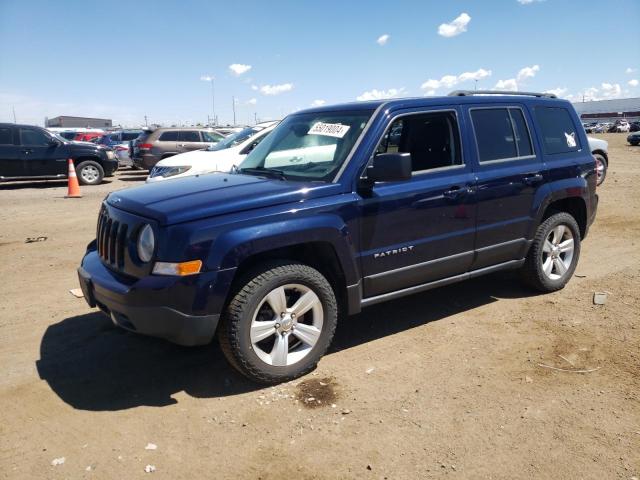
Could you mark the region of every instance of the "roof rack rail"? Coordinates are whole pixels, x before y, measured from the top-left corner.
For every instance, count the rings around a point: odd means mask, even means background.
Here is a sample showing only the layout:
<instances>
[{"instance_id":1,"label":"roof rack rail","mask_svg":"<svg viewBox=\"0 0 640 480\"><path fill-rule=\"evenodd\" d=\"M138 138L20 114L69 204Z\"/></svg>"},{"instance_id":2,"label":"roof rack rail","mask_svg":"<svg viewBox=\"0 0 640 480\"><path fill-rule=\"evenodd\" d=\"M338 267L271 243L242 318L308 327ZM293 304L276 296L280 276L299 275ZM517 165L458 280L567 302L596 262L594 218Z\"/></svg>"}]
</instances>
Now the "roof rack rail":
<instances>
[{"instance_id":1,"label":"roof rack rail","mask_svg":"<svg viewBox=\"0 0 640 480\"><path fill-rule=\"evenodd\" d=\"M524 92L518 91L507 91L485 90L456 90L448 94L448 96L462 96L485 95L504 95L527 96L532 96L542 98L557 98L556 94L550 93Z\"/></svg>"}]
</instances>

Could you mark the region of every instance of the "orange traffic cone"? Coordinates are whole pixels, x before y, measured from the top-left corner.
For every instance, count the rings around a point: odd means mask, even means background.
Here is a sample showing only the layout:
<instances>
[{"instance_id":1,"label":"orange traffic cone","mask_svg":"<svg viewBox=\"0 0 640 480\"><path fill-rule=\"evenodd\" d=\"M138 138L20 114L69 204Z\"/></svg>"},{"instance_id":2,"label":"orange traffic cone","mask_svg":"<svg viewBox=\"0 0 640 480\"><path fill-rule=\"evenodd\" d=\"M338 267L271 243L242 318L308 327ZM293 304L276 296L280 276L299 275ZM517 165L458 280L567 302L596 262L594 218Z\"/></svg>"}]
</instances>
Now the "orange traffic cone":
<instances>
[{"instance_id":1,"label":"orange traffic cone","mask_svg":"<svg viewBox=\"0 0 640 480\"><path fill-rule=\"evenodd\" d=\"M65 198L81 198L82 196L74 165L73 161L70 157L68 160L68 193Z\"/></svg>"}]
</instances>

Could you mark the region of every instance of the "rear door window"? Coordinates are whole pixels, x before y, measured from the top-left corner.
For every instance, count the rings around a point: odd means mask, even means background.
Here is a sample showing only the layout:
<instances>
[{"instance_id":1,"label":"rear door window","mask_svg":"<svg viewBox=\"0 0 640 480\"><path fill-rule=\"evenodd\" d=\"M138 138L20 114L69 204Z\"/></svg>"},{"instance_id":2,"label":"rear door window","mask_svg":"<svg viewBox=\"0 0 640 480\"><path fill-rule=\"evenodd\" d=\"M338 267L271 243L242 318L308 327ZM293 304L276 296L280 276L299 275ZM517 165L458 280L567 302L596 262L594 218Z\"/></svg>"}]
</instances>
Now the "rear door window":
<instances>
[{"instance_id":1,"label":"rear door window","mask_svg":"<svg viewBox=\"0 0 640 480\"><path fill-rule=\"evenodd\" d=\"M160 136L158 140L161 141L178 141L178 131L166 131L168 132L163 132Z\"/></svg>"},{"instance_id":2,"label":"rear door window","mask_svg":"<svg viewBox=\"0 0 640 480\"><path fill-rule=\"evenodd\" d=\"M569 112L566 108L558 107L536 107L534 111L541 133L544 153L549 155L576 152L580 150L580 141L572 118Z\"/></svg>"},{"instance_id":3,"label":"rear door window","mask_svg":"<svg viewBox=\"0 0 640 480\"><path fill-rule=\"evenodd\" d=\"M201 139L198 131L181 131L180 133L179 131L179 136L178 141L185 142L199 142L203 141Z\"/></svg>"},{"instance_id":4,"label":"rear door window","mask_svg":"<svg viewBox=\"0 0 640 480\"><path fill-rule=\"evenodd\" d=\"M10 128L2 127L4 128L0 128L0 145L13 145L13 140L12 129Z\"/></svg>"},{"instance_id":5,"label":"rear door window","mask_svg":"<svg viewBox=\"0 0 640 480\"><path fill-rule=\"evenodd\" d=\"M471 110L471 114L480 163L487 162L521 158L533 155L533 150L529 131L522 110L518 108L480 108Z\"/></svg>"}]
</instances>

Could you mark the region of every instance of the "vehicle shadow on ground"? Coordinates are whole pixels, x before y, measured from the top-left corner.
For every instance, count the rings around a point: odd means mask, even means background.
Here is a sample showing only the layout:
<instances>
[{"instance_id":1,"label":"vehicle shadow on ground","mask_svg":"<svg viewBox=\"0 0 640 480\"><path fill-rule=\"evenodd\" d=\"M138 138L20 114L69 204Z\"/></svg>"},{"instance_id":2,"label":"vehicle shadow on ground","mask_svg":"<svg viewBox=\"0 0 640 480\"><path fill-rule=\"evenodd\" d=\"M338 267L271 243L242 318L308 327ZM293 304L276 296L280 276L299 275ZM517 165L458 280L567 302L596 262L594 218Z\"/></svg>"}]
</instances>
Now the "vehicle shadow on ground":
<instances>
[{"instance_id":1,"label":"vehicle shadow on ground","mask_svg":"<svg viewBox=\"0 0 640 480\"><path fill-rule=\"evenodd\" d=\"M18 182L0 183L0 190L14 190L32 188L32 189L63 188L67 187L68 183L67 179L53 180L31 181ZM102 184L109 184L112 182L112 178L107 179L103 179ZM82 188L92 188L89 186L82 186Z\"/></svg>"},{"instance_id":2,"label":"vehicle shadow on ground","mask_svg":"<svg viewBox=\"0 0 640 480\"><path fill-rule=\"evenodd\" d=\"M165 341L134 334L115 327L103 313L95 312L68 318L49 327L42 338L39 359L36 364L39 375L64 402L77 409L96 411L110 411L127 409L139 406L163 406L178 403L171 396L182 391L196 398L208 398L235 395L264 388L247 380L232 369L226 362L216 342L208 346L187 348L178 346ZM518 298L530 296L534 293L524 288L509 274L497 274L370 307L358 315L343 319L339 325L329 354L334 355L346 349L435 321L497 301L501 298Z\"/></svg>"}]
</instances>

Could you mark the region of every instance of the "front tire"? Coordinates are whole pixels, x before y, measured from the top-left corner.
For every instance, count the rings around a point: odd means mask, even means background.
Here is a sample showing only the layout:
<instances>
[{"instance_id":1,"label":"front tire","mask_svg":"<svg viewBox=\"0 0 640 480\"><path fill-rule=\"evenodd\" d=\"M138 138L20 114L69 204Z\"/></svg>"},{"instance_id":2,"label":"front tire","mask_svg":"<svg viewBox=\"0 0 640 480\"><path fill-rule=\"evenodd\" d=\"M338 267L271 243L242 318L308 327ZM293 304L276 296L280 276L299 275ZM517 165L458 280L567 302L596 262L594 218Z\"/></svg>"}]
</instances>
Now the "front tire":
<instances>
[{"instance_id":1,"label":"front tire","mask_svg":"<svg viewBox=\"0 0 640 480\"><path fill-rule=\"evenodd\" d=\"M78 165L77 170L77 174L80 184L85 185L97 185L101 183L104 177L104 171L101 165L94 161L83 161Z\"/></svg>"},{"instance_id":2,"label":"front tire","mask_svg":"<svg viewBox=\"0 0 640 480\"><path fill-rule=\"evenodd\" d=\"M547 293L562 289L573 275L579 258L581 244L580 239L580 230L573 216L565 212L553 214L539 226L521 271L523 279L527 284L537 290Z\"/></svg>"},{"instance_id":3,"label":"front tire","mask_svg":"<svg viewBox=\"0 0 640 480\"><path fill-rule=\"evenodd\" d=\"M607 166L608 168L607 162L603 155L599 154L593 154L596 164L597 186L600 186L604 181L606 177L607 171Z\"/></svg>"},{"instance_id":4,"label":"front tire","mask_svg":"<svg viewBox=\"0 0 640 480\"><path fill-rule=\"evenodd\" d=\"M325 277L318 271L306 265L292 262L278 262L264 265L245 276L240 288L230 302L221 320L218 336L222 351L233 367L252 380L267 384L285 382L303 375L313 370L330 345L337 323L338 308L334 291Z\"/></svg>"}]
</instances>

